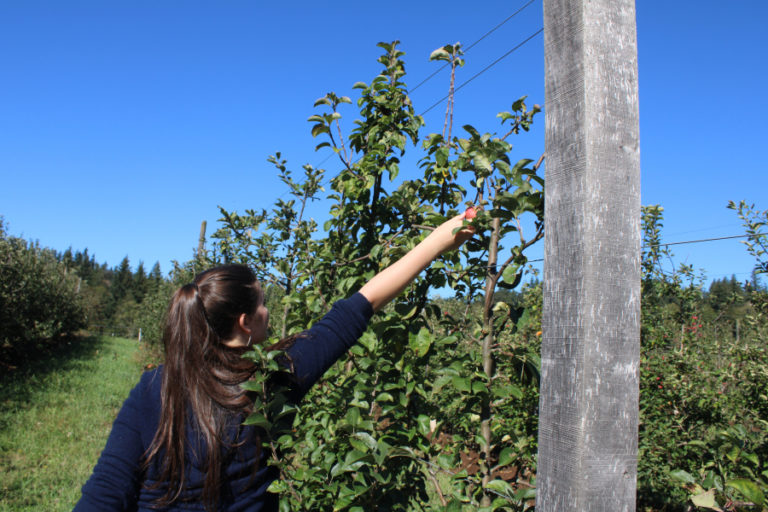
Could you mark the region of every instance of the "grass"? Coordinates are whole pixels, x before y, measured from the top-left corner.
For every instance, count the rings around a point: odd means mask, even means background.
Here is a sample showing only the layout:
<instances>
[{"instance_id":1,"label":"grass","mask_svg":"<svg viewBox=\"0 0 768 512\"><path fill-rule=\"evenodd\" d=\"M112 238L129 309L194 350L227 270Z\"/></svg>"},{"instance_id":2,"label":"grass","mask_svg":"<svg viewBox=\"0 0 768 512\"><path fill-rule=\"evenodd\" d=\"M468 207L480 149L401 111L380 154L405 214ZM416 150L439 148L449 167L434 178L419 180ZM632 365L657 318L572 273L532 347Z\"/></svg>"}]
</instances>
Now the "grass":
<instances>
[{"instance_id":1,"label":"grass","mask_svg":"<svg viewBox=\"0 0 768 512\"><path fill-rule=\"evenodd\" d=\"M60 348L0 377L0 511L70 511L79 498L81 487L89 476L105 443L113 422L124 400L143 372L137 341L110 337L77 338Z\"/></svg>"}]
</instances>

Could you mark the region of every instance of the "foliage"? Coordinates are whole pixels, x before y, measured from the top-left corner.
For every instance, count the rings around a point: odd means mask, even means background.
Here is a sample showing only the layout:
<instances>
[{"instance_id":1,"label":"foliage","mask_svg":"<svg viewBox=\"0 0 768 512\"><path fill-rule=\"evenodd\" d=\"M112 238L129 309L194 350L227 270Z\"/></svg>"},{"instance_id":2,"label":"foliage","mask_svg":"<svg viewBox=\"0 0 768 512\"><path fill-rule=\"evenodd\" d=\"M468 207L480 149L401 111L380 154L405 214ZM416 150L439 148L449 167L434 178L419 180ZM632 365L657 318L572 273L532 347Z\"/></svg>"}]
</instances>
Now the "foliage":
<instances>
[{"instance_id":1,"label":"foliage","mask_svg":"<svg viewBox=\"0 0 768 512\"><path fill-rule=\"evenodd\" d=\"M661 229L663 225L663 209L660 205L642 206L642 219L643 242L641 261L642 274L641 341L643 349L648 350L658 347L665 347L674 339L679 339L680 343L684 342L684 336L676 337L677 330L683 330L692 316L698 315L697 307L703 296L702 284L703 276L697 276L692 266L683 264L675 266L672 253L667 246L661 244ZM669 260L671 271L664 271L664 260Z\"/></svg>"},{"instance_id":2,"label":"foliage","mask_svg":"<svg viewBox=\"0 0 768 512\"><path fill-rule=\"evenodd\" d=\"M712 282L709 294L703 294L700 284L693 279L693 268L681 266L667 274L660 269L660 253L671 259L671 254L660 247L661 207L644 207L643 300L643 330L640 389L639 503L648 510L680 510L686 501L697 507L714 510L751 510L749 503L759 504L768 489L765 461L768 454L768 435L765 428L768 417L768 357L765 346L765 319L747 320L762 308L758 293L749 291L733 279Z\"/></svg>"},{"instance_id":3,"label":"foliage","mask_svg":"<svg viewBox=\"0 0 768 512\"><path fill-rule=\"evenodd\" d=\"M761 274L768 274L768 210L761 211L755 208L755 204L749 205L743 199L738 205L733 201L729 201L727 207L736 211L739 217L743 222L746 230L747 240L743 242L747 247L748 252L755 257L756 261L755 272Z\"/></svg>"},{"instance_id":4,"label":"foliage","mask_svg":"<svg viewBox=\"0 0 768 512\"><path fill-rule=\"evenodd\" d=\"M521 98L500 118L511 125L503 138L464 125L465 137L453 137L450 130L420 138L421 118L416 115L405 85L403 55L395 43L380 43L382 72L369 84L357 82L359 115L349 136L343 137L341 109L353 100L330 92L314 103L319 112L309 118L314 136L323 138L316 148L333 151L344 168L329 180L330 217L323 223L324 232L304 215L306 204L319 196L324 171L305 166L301 181L296 181L279 153L270 158L293 198L277 201L272 212L247 210L244 215L222 209L223 227L214 234L221 259L254 265L272 300L280 300L283 317L271 316L281 335L304 330L322 315L334 301L348 296L377 272L392 263L420 241L424 233L472 203L481 209L473 222L478 234L465 253L448 253L417 279L397 301L378 314L361 340L307 397L290 435L267 435L283 453L282 478L272 489L285 494L283 510L411 510L415 508L525 509L533 491L531 479L535 449L536 379L538 375L537 332L524 308L493 299L497 287L513 288L520 283L526 264L525 249L541 238L543 231L543 182L531 160L510 161L511 145L505 137L529 128L539 106L529 110ZM424 179L403 180L394 188L405 152L422 140ZM431 289L451 286L465 302L464 313L446 314L428 295ZM520 219L527 215L534 220L534 234L524 239ZM455 67L460 64L458 44L444 48ZM251 421L271 424L269 411L257 412ZM513 236L520 240L505 251L500 244ZM452 99L446 117L446 128L452 117ZM510 411L524 411L516 419ZM474 199L468 200L467 182ZM247 386L262 389L256 381Z\"/></svg>"},{"instance_id":5,"label":"foliage","mask_svg":"<svg viewBox=\"0 0 768 512\"><path fill-rule=\"evenodd\" d=\"M170 282L163 280L158 282L149 290L141 303L136 306L136 322L141 330L142 339L151 344L158 344L162 338L166 315L171 298L175 289L174 285Z\"/></svg>"},{"instance_id":6,"label":"foliage","mask_svg":"<svg viewBox=\"0 0 768 512\"><path fill-rule=\"evenodd\" d=\"M64 336L73 333L84 326L85 320L82 304L78 292L79 280L58 261L53 251L42 248L38 244L7 235L0 218L0 346L5 354L15 360L22 353L41 344L59 344Z\"/></svg>"}]
</instances>

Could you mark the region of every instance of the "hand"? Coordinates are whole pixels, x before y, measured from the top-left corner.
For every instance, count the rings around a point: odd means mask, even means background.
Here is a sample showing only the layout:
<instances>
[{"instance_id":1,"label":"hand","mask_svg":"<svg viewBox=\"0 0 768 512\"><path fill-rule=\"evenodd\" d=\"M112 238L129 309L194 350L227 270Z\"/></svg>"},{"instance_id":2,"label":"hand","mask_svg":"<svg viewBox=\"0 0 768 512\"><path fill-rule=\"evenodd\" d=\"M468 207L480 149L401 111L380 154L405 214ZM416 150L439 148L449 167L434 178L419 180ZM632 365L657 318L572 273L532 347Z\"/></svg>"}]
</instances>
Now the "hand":
<instances>
[{"instance_id":1,"label":"hand","mask_svg":"<svg viewBox=\"0 0 768 512\"><path fill-rule=\"evenodd\" d=\"M439 226L428 238L435 238L440 248L440 253L457 249L474 235L475 231L474 227L470 225L464 225L464 220L469 220L475 217L476 213L474 208L468 208L464 213L450 219ZM457 228L461 229L454 233Z\"/></svg>"}]
</instances>

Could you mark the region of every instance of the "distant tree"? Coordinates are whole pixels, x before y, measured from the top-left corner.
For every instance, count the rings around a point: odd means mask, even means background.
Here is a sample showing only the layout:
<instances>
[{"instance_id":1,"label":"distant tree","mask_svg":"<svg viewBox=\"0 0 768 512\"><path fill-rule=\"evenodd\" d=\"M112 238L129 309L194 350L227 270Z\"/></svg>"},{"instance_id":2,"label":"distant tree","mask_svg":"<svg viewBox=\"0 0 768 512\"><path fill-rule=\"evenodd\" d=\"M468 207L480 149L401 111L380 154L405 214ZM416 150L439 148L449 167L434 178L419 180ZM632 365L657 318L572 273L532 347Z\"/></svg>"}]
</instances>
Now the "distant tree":
<instances>
[{"instance_id":1,"label":"distant tree","mask_svg":"<svg viewBox=\"0 0 768 512\"><path fill-rule=\"evenodd\" d=\"M739 303L743 302L745 292L740 282L736 278L734 274L729 278L724 278L720 280L713 280L708 291L707 298L710 305L715 311L720 311L731 306L735 303Z\"/></svg>"},{"instance_id":2,"label":"distant tree","mask_svg":"<svg viewBox=\"0 0 768 512\"><path fill-rule=\"evenodd\" d=\"M105 319L108 321L114 317L118 309L119 305L127 296L132 298L132 284L133 276L131 271L129 258L126 256L121 262L119 266L111 270L104 269L104 277L107 282L109 291L109 296L104 307Z\"/></svg>"},{"instance_id":3,"label":"distant tree","mask_svg":"<svg viewBox=\"0 0 768 512\"><path fill-rule=\"evenodd\" d=\"M132 282L132 293L136 303L141 303L146 295L148 291L149 282L148 277L145 271L143 262L140 260L136 271L133 275Z\"/></svg>"},{"instance_id":4,"label":"distant tree","mask_svg":"<svg viewBox=\"0 0 768 512\"><path fill-rule=\"evenodd\" d=\"M155 262L149 274L148 278L152 285L152 286L156 286L160 284L163 280L161 269L159 262Z\"/></svg>"},{"instance_id":5,"label":"distant tree","mask_svg":"<svg viewBox=\"0 0 768 512\"><path fill-rule=\"evenodd\" d=\"M63 263L68 270L74 268L74 260L71 246L60 255L57 255L59 261Z\"/></svg>"},{"instance_id":6,"label":"distant tree","mask_svg":"<svg viewBox=\"0 0 768 512\"><path fill-rule=\"evenodd\" d=\"M133 275L131 271L129 258L126 255L118 267L117 267L111 287L112 294L116 301L119 301L131 293L132 287Z\"/></svg>"},{"instance_id":7,"label":"distant tree","mask_svg":"<svg viewBox=\"0 0 768 512\"><path fill-rule=\"evenodd\" d=\"M81 252L79 251L75 253L73 260L74 267L79 277L88 282L93 282L96 277L96 271L97 265L95 261L95 256L89 256L87 248Z\"/></svg>"}]
</instances>

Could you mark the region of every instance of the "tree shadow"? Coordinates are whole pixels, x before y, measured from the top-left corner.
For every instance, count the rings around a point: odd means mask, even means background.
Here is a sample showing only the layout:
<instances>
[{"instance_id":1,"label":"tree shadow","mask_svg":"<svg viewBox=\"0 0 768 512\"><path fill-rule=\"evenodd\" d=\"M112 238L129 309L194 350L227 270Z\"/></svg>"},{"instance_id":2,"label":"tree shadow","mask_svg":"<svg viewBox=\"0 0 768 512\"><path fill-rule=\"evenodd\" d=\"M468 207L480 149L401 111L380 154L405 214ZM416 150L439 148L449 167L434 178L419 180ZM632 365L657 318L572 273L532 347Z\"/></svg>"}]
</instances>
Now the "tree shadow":
<instances>
[{"instance_id":1,"label":"tree shadow","mask_svg":"<svg viewBox=\"0 0 768 512\"><path fill-rule=\"evenodd\" d=\"M80 362L98 357L98 351L104 342L97 336L71 336L60 340L55 345L50 343L29 343L24 350L5 350L0 353L0 412L4 412L10 408L17 408L20 404L27 403L40 382L44 381L48 375L58 372L64 372Z\"/></svg>"}]
</instances>

